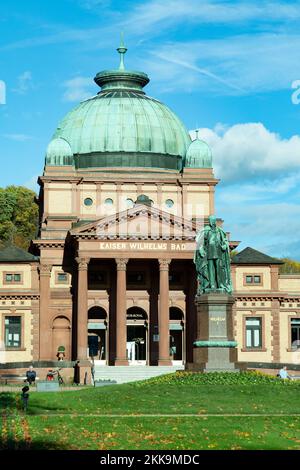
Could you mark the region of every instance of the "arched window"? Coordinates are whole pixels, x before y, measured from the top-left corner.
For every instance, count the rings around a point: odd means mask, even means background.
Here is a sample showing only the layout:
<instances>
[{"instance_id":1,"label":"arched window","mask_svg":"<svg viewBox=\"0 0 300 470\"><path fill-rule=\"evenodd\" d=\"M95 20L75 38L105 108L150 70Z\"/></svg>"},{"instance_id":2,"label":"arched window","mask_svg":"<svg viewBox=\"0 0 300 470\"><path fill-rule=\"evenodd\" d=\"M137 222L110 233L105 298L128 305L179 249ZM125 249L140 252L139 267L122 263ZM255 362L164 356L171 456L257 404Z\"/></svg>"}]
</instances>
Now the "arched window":
<instances>
[{"instance_id":1,"label":"arched window","mask_svg":"<svg viewBox=\"0 0 300 470\"><path fill-rule=\"evenodd\" d=\"M184 315L183 314L182 310L177 307L170 307L169 313L170 317L170 320L183 320Z\"/></svg>"},{"instance_id":2,"label":"arched window","mask_svg":"<svg viewBox=\"0 0 300 470\"><path fill-rule=\"evenodd\" d=\"M127 310L127 319L136 320L147 320L147 314L145 310L139 307L132 307Z\"/></svg>"},{"instance_id":3,"label":"arched window","mask_svg":"<svg viewBox=\"0 0 300 470\"><path fill-rule=\"evenodd\" d=\"M91 307L88 312L88 319L91 320L106 320L107 316L105 309L99 306L93 306L95 307Z\"/></svg>"}]
</instances>

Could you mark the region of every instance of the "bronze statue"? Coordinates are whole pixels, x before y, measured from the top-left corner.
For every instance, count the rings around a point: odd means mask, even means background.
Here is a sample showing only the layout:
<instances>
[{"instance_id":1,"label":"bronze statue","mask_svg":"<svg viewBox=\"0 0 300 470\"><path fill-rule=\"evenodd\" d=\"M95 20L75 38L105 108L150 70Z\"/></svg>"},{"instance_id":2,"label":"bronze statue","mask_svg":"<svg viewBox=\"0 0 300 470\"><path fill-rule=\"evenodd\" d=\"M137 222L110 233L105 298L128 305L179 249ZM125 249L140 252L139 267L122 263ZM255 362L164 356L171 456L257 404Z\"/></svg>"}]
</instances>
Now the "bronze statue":
<instances>
[{"instance_id":1,"label":"bronze statue","mask_svg":"<svg viewBox=\"0 0 300 470\"><path fill-rule=\"evenodd\" d=\"M199 282L198 293L200 295L204 293L215 292L225 292L231 295L232 291L232 286L230 268L230 263L229 246L226 234L222 229L216 225L216 216L209 216L209 225L206 225L197 235L196 239L197 245L194 260L196 266L197 278Z\"/></svg>"}]
</instances>

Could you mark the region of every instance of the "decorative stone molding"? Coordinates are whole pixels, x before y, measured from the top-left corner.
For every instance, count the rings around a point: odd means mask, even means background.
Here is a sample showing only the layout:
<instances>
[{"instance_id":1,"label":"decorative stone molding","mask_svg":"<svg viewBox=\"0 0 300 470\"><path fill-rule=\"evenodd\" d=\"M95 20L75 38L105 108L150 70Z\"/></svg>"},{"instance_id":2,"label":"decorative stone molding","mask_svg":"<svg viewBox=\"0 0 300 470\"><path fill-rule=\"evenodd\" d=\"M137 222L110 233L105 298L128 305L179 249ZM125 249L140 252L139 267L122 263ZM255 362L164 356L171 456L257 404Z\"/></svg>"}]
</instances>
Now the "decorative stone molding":
<instances>
[{"instance_id":1,"label":"decorative stone molding","mask_svg":"<svg viewBox=\"0 0 300 470\"><path fill-rule=\"evenodd\" d=\"M126 271L126 266L129 260L128 258L116 258L115 261L117 265L117 271Z\"/></svg>"},{"instance_id":2,"label":"decorative stone molding","mask_svg":"<svg viewBox=\"0 0 300 470\"><path fill-rule=\"evenodd\" d=\"M40 296L40 294L38 293L21 293L23 292L17 293L9 293L5 292L7 293L0 293L0 300L38 300Z\"/></svg>"},{"instance_id":3,"label":"decorative stone molding","mask_svg":"<svg viewBox=\"0 0 300 470\"><path fill-rule=\"evenodd\" d=\"M76 257L75 259L78 264L78 270L83 271L87 270L88 269L88 265L90 260L91 259L87 258Z\"/></svg>"},{"instance_id":4,"label":"decorative stone molding","mask_svg":"<svg viewBox=\"0 0 300 470\"><path fill-rule=\"evenodd\" d=\"M56 249L64 249L65 243L64 241L58 241L48 240L44 239L46 240L33 240L32 243L40 248L45 249L53 248Z\"/></svg>"},{"instance_id":5,"label":"decorative stone molding","mask_svg":"<svg viewBox=\"0 0 300 470\"><path fill-rule=\"evenodd\" d=\"M171 259L158 259L159 265L159 270L162 271L167 271L169 270L169 266L171 262Z\"/></svg>"}]
</instances>

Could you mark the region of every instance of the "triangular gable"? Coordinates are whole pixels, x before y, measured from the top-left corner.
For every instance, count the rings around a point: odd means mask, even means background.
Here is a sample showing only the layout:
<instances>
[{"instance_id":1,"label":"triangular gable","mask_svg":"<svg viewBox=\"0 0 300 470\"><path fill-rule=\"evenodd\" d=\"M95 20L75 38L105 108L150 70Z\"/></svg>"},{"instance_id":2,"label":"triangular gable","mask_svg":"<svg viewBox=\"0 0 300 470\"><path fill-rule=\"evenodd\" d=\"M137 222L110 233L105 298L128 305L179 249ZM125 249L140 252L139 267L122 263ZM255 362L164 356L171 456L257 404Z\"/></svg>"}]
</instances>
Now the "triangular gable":
<instances>
[{"instance_id":1,"label":"triangular gable","mask_svg":"<svg viewBox=\"0 0 300 470\"><path fill-rule=\"evenodd\" d=\"M90 223L85 224L70 231L71 236L78 238L98 238L103 239L107 238L130 239L181 239L195 240L196 233L199 228L196 223L168 213L152 207L141 204L132 208L97 220Z\"/></svg>"}]
</instances>

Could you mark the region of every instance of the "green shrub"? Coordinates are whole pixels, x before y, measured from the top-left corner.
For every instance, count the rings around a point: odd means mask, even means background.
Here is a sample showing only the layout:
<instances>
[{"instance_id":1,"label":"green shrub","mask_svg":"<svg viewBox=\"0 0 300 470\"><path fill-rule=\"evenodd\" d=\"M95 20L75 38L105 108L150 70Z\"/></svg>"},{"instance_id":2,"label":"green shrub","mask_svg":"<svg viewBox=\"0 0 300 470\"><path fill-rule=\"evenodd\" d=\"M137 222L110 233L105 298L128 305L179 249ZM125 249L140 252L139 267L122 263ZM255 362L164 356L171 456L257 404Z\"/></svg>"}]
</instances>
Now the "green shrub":
<instances>
[{"instance_id":1,"label":"green shrub","mask_svg":"<svg viewBox=\"0 0 300 470\"><path fill-rule=\"evenodd\" d=\"M182 371L175 372L177 373L163 375L158 377L152 378L139 383L140 386L156 384L183 385L240 385L263 384L272 384L277 386L296 385L296 386L300 385L298 381L295 382L290 380L283 380L275 376L270 375L257 371L244 371L239 373L225 372L218 372L202 373Z\"/></svg>"}]
</instances>

